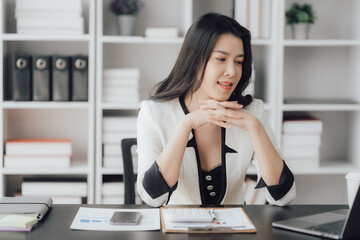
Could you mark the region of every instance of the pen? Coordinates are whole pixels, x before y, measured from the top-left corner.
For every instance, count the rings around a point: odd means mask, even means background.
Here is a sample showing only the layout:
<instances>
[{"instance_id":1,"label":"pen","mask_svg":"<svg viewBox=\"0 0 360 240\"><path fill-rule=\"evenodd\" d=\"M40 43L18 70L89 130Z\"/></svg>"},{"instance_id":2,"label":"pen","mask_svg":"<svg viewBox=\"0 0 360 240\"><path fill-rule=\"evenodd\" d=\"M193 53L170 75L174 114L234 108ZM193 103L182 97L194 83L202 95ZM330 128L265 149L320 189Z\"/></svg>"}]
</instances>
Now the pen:
<instances>
[{"instance_id":1,"label":"pen","mask_svg":"<svg viewBox=\"0 0 360 240\"><path fill-rule=\"evenodd\" d=\"M215 212L213 208L210 208L209 211L210 216L211 214L212 220L214 223L216 221L216 217Z\"/></svg>"}]
</instances>

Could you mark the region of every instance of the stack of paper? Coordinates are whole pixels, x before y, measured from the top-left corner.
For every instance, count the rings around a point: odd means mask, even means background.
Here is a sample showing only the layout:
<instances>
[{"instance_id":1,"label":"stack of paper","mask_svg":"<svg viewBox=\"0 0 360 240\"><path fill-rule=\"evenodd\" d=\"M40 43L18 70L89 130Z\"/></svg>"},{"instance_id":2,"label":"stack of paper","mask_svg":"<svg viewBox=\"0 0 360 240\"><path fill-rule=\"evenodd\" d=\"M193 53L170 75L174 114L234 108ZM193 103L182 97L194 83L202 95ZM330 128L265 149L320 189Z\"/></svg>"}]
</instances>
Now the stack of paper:
<instances>
[{"instance_id":1,"label":"stack of paper","mask_svg":"<svg viewBox=\"0 0 360 240\"><path fill-rule=\"evenodd\" d=\"M87 181L80 179L76 179L68 178L70 179L52 178L25 178L22 183L21 189L23 196L50 196L53 200L53 204L82 204L82 198L87 197Z\"/></svg>"},{"instance_id":2,"label":"stack of paper","mask_svg":"<svg viewBox=\"0 0 360 240\"><path fill-rule=\"evenodd\" d=\"M297 168L301 167L308 168L314 168L318 167L319 163L320 156L321 136L323 129L323 122L319 119L307 114L301 115L285 115L283 123L283 133L282 150L286 161L290 167Z\"/></svg>"},{"instance_id":3,"label":"stack of paper","mask_svg":"<svg viewBox=\"0 0 360 240\"><path fill-rule=\"evenodd\" d=\"M125 193L124 186L124 182L118 181L113 181L111 182L104 182L102 185L102 203L105 204L124 204L124 191ZM140 204L143 202L142 201L136 190L135 190L135 194L136 194L135 198L136 204ZM135 189L136 189L136 183L135 185Z\"/></svg>"},{"instance_id":4,"label":"stack of paper","mask_svg":"<svg viewBox=\"0 0 360 240\"><path fill-rule=\"evenodd\" d=\"M235 0L234 4L235 14L235 18L241 25L250 30L252 38L270 38L270 28L271 18L270 14L271 6L271 0Z\"/></svg>"},{"instance_id":5,"label":"stack of paper","mask_svg":"<svg viewBox=\"0 0 360 240\"><path fill-rule=\"evenodd\" d=\"M139 91L139 86L140 70L136 68L114 68L110 69L105 69L103 72L103 102L118 103L127 106L138 107L140 102Z\"/></svg>"},{"instance_id":6,"label":"stack of paper","mask_svg":"<svg viewBox=\"0 0 360 240\"><path fill-rule=\"evenodd\" d=\"M121 140L125 138L136 138L136 131L137 117L127 117L124 116L120 117L103 117L103 146L104 144L103 153L103 167L118 167L123 168L123 164L121 146ZM135 145L131 148L134 171L137 172L137 160L136 147Z\"/></svg>"},{"instance_id":7,"label":"stack of paper","mask_svg":"<svg viewBox=\"0 0 360 240\"><path fill-rule=\"evenodd\" d=\"M67 139L15 139L13 140L9 140L5 142L5 146L4 167L9 168L49 168L70 167L71 163L72 149L72 145L71 140Z\"/></svg>"},{"instance_id":8,"label":"stack of paper","mask_svg":"<svg viewBox=\"0 0 360 240\"><path fill-rule=\"evenodd\" d=\"M5 215L4 217L0 218L0 231L19 231L21 232L26 231L30 231L33 227L38 221L39 220L35 217L22 215L13 214L9 214L11 215Z\"/></svg>"},{"instance_id":9,"label":"stack of paper","mask_svg":"<svg viewBox=\"0 0 360 240\"><path fill-rule=\"evenodd\" d=\"M82 16L82 0L60 0L62 1L54 0L16 0L15 16L17 21L17 33L22 34L54 34L79 35L84 33L84 20Z\"/></svg>"}]
</instances>

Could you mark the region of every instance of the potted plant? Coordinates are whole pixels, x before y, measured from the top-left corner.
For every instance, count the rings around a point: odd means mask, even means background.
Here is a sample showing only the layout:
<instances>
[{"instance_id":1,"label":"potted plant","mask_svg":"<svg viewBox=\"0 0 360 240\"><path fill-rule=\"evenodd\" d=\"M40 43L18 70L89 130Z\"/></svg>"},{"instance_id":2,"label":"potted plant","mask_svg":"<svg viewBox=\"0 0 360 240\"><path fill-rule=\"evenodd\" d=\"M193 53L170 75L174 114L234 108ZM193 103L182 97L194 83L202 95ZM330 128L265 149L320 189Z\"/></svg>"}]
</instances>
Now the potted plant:
<instances>
[{"instance_id":1,"label":"potted plant","mask_svg":"<svg viewBox=\"0 0 360 240\"><path fill-rule=\"evenodd\" d=\"M110 4L110 8L112 12L116 15L116 20L118 32L119 35L128 36L133 35L135 27L136 21L136 17L139 12L143 7L143 3L139 0L113 0Z\"/></svg>"},{"instance_id":2,"label":"potted plant","mask_svg":"<svg viewBox=\"0 0 360 240\"><path fill-rule=\"evenodd\" d=\"M292 37L295 39L307 39L309 38L309 34L310 24L313 24L315 21L315 15L313 11L312 6L313 5L304 3L306 4L301 5L297 3L293 3L290 7L285 13L287 25L291 25L292 33Z\"/></svg>"}]
</instances>

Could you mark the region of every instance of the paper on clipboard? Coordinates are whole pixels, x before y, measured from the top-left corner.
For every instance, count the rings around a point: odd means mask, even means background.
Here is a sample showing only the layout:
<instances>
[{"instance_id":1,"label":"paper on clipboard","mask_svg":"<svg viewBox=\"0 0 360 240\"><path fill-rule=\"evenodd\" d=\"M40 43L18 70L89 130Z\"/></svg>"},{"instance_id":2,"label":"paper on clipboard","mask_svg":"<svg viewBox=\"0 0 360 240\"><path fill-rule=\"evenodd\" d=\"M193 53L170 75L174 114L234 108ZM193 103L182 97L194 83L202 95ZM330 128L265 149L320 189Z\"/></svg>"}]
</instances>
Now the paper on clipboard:
<instances>
[{"instance_id":1,"label":"paper on clipboard","mask_svg":"<svg viewBox=\"0 0 360 240\"><path fill-rule=\"evenodd\" d=\"M160 230L160 222L159 209L118 209L96 208L88 208L80 207L70 227L71 229L82 230L110 231L137 231ZM123 212L132 212L136 211L141 213L139 224L135 225L111 225L110 220L114 212L118 212L116 211Z\"/></svg>"},{"instance_id":2,"label":"paper on clipboard","mask_svg":"<svg viewBox=\"0 0 360 240\"><path fill-rule=\"evenodd\" d=\"M163 207L160 209L161 213L162 226L163 232L183 232L202 233L206 233L210 232L215 233L252 233L256 232L256 228L242 208L214 208L216 216L216 221L211 223L187 222L173 222L168 219L168 208Z\"/></svg>"}]
</instances>

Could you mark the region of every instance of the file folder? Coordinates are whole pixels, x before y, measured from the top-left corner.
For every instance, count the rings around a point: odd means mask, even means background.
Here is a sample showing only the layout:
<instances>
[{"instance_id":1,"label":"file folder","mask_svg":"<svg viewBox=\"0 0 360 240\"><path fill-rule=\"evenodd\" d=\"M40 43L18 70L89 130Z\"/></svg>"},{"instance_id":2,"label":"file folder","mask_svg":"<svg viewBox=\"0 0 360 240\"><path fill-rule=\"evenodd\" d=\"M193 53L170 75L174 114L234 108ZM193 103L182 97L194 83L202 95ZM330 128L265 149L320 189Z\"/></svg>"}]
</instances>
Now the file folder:
<instances>
[{"instance_id":1,"label":"file folder","mask_svg":"<svg viewBox=\"0 0 360 240\"><path fill-rule=\"evenodd\" d=\"M50 79L51 75L50 74L51 65L50 64L50 57L48 56L33 56L32 61L32 78L33 82L32 89L32 100L37 101L49 101L51 100L50 89L50 83L51 85Z\"/></svg>"},{"instance_id":2,"label":"file folder","mask_svg":"<svg viewBox=\"0 0 360 240\"><path fill-rule=\"evenodd\" d=\"M10 77L8 83L8 88L7 88L9 92L7 98L16 101L31 101L31 56L27 55L15 54L10 55Z\"/></svg>"},{"instance_id":3,"label":"file folder","mask_svg":"<svg viewBox=\"0 0 360 240\"><path fill-rule=\"evenodd\" d=\"M70 99L70 74L69 57L67 56L52 56L51 60L52 68L52 100L55 101L69 101Z\"/></svg>"},{"instance_id":4,"label":"file folder","mask_svg":"<svg viewBox=\"0 0 360 240\"><path fill-rule=\"evenodd\" d=\"M71 100L74 101L87 101L88 99L88 57L86 56L82 56L78 55L80 56L73 56L71 59L72 69L71 73L72 85L71 87L72 91L72 95Z\"/></svg>"}]
</instances>

